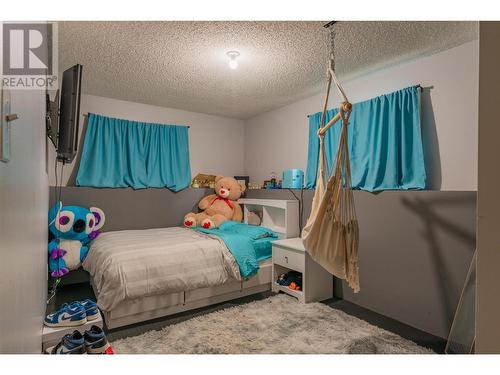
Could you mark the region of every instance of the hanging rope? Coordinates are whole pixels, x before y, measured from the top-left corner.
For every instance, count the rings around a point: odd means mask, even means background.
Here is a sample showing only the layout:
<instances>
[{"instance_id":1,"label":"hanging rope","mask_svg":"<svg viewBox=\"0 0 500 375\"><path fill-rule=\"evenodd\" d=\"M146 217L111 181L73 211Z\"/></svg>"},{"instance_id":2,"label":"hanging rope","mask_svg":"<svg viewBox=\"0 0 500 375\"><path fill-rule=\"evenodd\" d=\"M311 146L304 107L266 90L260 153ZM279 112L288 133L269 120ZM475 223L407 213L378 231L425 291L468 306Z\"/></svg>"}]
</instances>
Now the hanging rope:
<instances>
[{"instance_id":1,"label":"hanging rope","mask_svg":"<svg viewBox=\"0 0 500 375\"><path fill-rule=\"evenodd\" d=\"M306 250L316 262L335 276L346 280L348 284L355 292L359 292L358 261L358 251L359 233L354 204L354 199L351 184L351 172L348 149L348 127L352 106L335 74L335 31L330 27L330 54L327 72L328 78L327 91L320 126L318 130L320 144L316 187L310 216L302 234L303 243ZM341 124L341 132L332 176L327 182L324 137L327 130L339 120ZM343 100L339 107L339 112L325 125L326 114L332 80L337 88Z\"/></svg>"},{"instance_id":2,"label":"hanging rope","mask_svg":"<svg viewBox=\"0 0 500 375\"><path fill-rule=\"evenodd\" d=\"M330 67L335 73L335 35L336 37L335 29L332 24L329 30L330 30L329 34L330 48L329 61L330 59Z\"/></svg>"},{"instance_id":3,"label":"hanging rope","mask_svg":"<svg viewBox=\"0 0 500 375\"><path fill-rule=\"evenodd\" d=\"M330 28L329 32L330 38L330 46L327 73L327 89L325 101L324 103L320 127L318 131L318 135L324 135L326 132L333 124L342 119L342 115L350 116L352 105L349 101L345 92L335 73L335 32L333 28ZM326 114L332 81L333 81L343 101L340 107L344 112L338 111L340 112L325 125Z\"/></svg>"}]
</instances>

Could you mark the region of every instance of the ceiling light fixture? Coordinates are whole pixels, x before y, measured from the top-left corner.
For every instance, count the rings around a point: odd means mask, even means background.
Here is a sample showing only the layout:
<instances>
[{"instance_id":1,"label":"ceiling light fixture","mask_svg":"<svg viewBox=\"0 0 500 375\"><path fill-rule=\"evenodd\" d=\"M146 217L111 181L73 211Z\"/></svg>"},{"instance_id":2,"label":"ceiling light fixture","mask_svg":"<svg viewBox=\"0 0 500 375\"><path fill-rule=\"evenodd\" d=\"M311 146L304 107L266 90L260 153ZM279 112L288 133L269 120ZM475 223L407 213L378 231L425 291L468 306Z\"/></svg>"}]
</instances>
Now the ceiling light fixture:
<instances>
[{"instance_id":1,"label":"ceiling light fixture","mask_svg":"<svg viewBox=\"0 0 500 375\"><path fill-rule=\"evenodd\" d=\"M229 67L233 70L234 70L238 67L238 63L236 59L239 57L240 53L237 51L230 51L226 53L229 58Z\"/></svg>"}]
</instances>

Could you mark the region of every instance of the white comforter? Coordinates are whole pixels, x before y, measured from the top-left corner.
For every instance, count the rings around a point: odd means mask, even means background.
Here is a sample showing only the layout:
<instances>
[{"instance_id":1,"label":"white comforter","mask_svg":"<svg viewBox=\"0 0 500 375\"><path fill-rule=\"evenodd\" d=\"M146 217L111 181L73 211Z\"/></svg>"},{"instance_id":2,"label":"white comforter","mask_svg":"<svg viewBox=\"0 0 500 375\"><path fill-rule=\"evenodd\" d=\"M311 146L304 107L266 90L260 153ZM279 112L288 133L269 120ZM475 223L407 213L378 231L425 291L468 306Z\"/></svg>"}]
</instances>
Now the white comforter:
<instances>
[{"instance_id":1,"label":"white comforter","mask_svg":"<svg viewBox=\"0 0 500 375\"><path fill-rule=\"evenodd\" d=\"M234 258L221 240L210 237L190 229L174 227L168 228L141 230L129 230L104 233L94 240L87 257L83 263L83 268L89 272L92 277L97 294L97 301L100 308L106 311L112 310L118 303L126 299L132 299L151 295L177 292L222 284L232 279L241 280L238 265Z\"/></svg>"}]
</instances>

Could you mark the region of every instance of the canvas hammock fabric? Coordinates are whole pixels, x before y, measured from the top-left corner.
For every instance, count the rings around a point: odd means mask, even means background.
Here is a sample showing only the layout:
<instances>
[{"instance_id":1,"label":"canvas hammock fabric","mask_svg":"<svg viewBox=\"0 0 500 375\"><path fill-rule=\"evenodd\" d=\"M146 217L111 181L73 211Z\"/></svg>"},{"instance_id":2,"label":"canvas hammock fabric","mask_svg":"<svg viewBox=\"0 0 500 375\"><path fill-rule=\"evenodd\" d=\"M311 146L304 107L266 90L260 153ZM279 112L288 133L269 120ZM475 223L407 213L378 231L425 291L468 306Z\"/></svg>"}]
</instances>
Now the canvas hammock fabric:
<instances>
[{"instance_id":1,"label":"canvas hammock fabric","mask_svg":"<svg viewBox=\"0 0 500 375\"><path fill-rule=\"evenodd\" d=\"M318 131L320 143L316 188L313 199L311 213L302 232L302 239L306 250L314 260L334 276L346 280L348 284L356 294L359 290L358 257L359 230L355 210L353 192L351 186L351 173L348 149L348 124L352 106L348 99L330 64L328 71L328 79L327 92L321 120L321 125ZM339 120L342 126L338 149L332 174L327 182L326 163L324 145L324 136L327 130ZM340 106L338 114L324 125L332 79L344 101Z\"/></svg>"}]
</instances>

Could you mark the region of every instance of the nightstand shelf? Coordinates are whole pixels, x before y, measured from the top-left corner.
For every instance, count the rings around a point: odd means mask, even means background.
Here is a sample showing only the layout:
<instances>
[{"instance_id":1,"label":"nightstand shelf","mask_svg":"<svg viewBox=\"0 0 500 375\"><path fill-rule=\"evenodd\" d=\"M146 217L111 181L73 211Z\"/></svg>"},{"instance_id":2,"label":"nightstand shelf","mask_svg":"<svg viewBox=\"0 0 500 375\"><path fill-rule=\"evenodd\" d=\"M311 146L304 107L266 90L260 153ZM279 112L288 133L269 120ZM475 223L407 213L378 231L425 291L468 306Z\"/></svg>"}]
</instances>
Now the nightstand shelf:
<instances>
[{"instance_id":1,"label":"nightstand shelf","mask_svg":"<svg viewBox=\"0 0 500 375\"><path fill-rule=\"evenodd\" d=\"M292 238L274 241L272 246L273 266L273 279L272 288L274 292L283 292L295 297L300 301L305 303L325 300L333 297L333 279L332 275L314 261L305 250L301 238ZM276 283L278 276L291 270L302 273L302 290L298 291L291 289L286 286L282 286Z\"/></svg>"},{"instance_id":2,"label":"nightstand shelf","mask_svg":"<svg viewBox=\"0 0 500 375\"><path fill-rule=\"evenodd\" d=\"M291 289L287 286L283 286L278 284L275 281L275 291L277 292L281 291L295 297L301 301L303 300L303 293L304 292Z\"/></svg>"}]
</instances>

